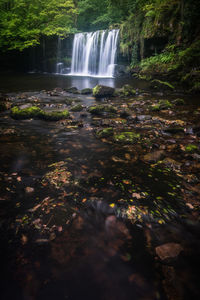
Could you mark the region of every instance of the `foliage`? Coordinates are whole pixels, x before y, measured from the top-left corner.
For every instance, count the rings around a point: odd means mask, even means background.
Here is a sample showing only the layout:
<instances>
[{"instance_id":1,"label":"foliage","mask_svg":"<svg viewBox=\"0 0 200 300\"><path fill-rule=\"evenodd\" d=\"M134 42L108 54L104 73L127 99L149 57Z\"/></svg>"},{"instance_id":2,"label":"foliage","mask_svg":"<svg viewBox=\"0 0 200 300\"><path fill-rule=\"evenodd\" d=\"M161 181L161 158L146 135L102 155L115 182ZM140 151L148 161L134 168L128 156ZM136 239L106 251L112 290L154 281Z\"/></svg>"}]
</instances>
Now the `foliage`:
<instances>
[{"instance_id":1,"label":"foliage","mask_svg":"<svg viewBox=\"0 0 200 300\"><path fill-rule=\"evenodd\" d=\"M74 31L73 27L76 13L76 9L73 0L39 0L41 1L33 0L0 0L0 48L9 49L17 49L21 50L39 44L42 36L58 35L62 37L66 36L69 33Z\"/></svg>"}]
</instances>

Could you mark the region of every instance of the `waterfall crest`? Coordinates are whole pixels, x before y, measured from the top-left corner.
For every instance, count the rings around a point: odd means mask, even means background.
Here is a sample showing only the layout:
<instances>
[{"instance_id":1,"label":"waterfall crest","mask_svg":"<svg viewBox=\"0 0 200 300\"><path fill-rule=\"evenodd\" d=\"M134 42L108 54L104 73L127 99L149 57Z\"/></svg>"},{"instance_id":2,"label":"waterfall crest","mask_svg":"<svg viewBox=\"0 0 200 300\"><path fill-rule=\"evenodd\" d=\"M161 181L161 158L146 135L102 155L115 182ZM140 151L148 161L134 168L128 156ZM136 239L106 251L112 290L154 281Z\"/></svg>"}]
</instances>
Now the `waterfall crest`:
<instances>
[{"instance_id":1,"label":"waterfall crest","mask_svg":"<svg viewBox=\"0 0 200 300\"><path fill-rule=\"evenodd\" d=\"M72 60L71 69L71 75L88 76L113 77L114 73L115 64L119 34L119 30L114 29L109 31L99 31L87 33L81 33L75 34L73 44Z\"/></svg>"}]
</instances>

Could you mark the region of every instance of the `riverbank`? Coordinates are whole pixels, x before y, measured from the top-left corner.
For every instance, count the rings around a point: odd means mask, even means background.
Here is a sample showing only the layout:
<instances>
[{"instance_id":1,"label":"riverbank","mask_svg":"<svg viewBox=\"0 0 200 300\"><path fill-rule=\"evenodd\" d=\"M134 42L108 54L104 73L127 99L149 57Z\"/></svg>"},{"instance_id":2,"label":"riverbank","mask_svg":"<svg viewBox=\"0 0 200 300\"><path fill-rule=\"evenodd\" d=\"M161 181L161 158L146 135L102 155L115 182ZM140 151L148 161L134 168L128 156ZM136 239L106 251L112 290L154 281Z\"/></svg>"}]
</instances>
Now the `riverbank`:
<instances>
[{"instance_id":1,"label":"riverbank","mask_svg":"<svg viewBox=\"0 0 200 300\"><path fill-rule=\"evenodd\" d=\"M1 227L2 291L3 299L10 298L22 299L28 296L34 299L55 298L58 293L60 298L80 299L80 295L88 299L132 299L133 293L137 299L173 299L198 298L199 290L197 281L199 254L199 178L200 144L199 103L188 97L182 97L175 94L164 94L157 91L153 94L144 89L132 90L127 86L113 96L96 99L92 94L84 95L79 89L66 89L58 88L51 90L6 94L7 109L0 115L1 131L0 139L1 165ZM23 116L32 107L36 107L49 115L56 111L68 110L69 114L57 121L42 119L32 115ZM23 113L19 120L10 110L15 106ZM12 283L12 292L8 287Z\"/></svg>"}]
</instances>

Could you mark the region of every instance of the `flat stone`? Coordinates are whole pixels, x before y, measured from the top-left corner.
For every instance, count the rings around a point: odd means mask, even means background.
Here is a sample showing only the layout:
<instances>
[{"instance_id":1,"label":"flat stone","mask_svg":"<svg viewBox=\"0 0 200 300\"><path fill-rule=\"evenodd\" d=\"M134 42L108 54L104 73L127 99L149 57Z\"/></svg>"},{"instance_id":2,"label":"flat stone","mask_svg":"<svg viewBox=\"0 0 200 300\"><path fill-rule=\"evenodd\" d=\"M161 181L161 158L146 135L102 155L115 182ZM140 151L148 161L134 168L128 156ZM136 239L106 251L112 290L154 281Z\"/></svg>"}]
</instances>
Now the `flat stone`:
<instances>
[{"instance_id":1,"label":"flat stone","mask_svg":"<svg viewBox=\"0 0 200 300\"><path fill-rule=\"evenodd\" d=\"M26 193L33 193L34 192L34 188L32 187L26 187L25 189Z\"/></svg>"},{"instance_id":2,"label":"flat stone","mask_svg":"<svg viewBox=\"0 0 200 300\"><path fill-rule=\"evenodd\" d=\"M178 257L178 256L183 249L181 245L177 243L167 243L165 244L164 244L155 248L156 253L161 260L169 259L170 258L174 258Z\"/></svg>"},{"instance_id":3,"label":"flat stone","mask_svg":"<svg viewBox=\"0 0 200 300\"><path fill-rule=\"evenodd\" d=\"M146 162L152 163L150 162L153 162L154 163L162 159L165 154L166 153L162 150L157 150L159 151L155 151L147 154L143 156L143 160Z\"/></svg>"},{"instance_id":4,"label":"flat stone","mask_svg":"<svg viewBox=\"0 0 200 300\"><path fill-rule=\"evenodd\" d=\"M138 121L142 121L141 122L143 121L150 120L152 119L152 116L148 115L140 115L136 117L137 122Z\"/></svg>"}]
</instances>

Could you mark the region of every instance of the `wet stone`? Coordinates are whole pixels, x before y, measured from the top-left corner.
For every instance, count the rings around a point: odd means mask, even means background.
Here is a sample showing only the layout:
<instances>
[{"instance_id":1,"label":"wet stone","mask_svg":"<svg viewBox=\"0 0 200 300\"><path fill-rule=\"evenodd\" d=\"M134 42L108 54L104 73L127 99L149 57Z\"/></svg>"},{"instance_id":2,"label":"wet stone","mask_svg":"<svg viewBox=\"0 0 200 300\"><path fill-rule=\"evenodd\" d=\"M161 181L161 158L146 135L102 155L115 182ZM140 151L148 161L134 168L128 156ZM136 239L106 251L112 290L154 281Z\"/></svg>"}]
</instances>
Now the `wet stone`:
<instances>
[{"instance_id":1,"label":"wet stone","mask_svg":"<svg viewBox=\"0 0 200 300\"><path fill-rule=\"evenodd\" d=\"M169 259L170 258L174 258L178 257L178 256L183 249L181 245L177 243L167 243L165 244L164 244L155 248L156 253L161 260Z\"/></svg>"}]
</instances>

